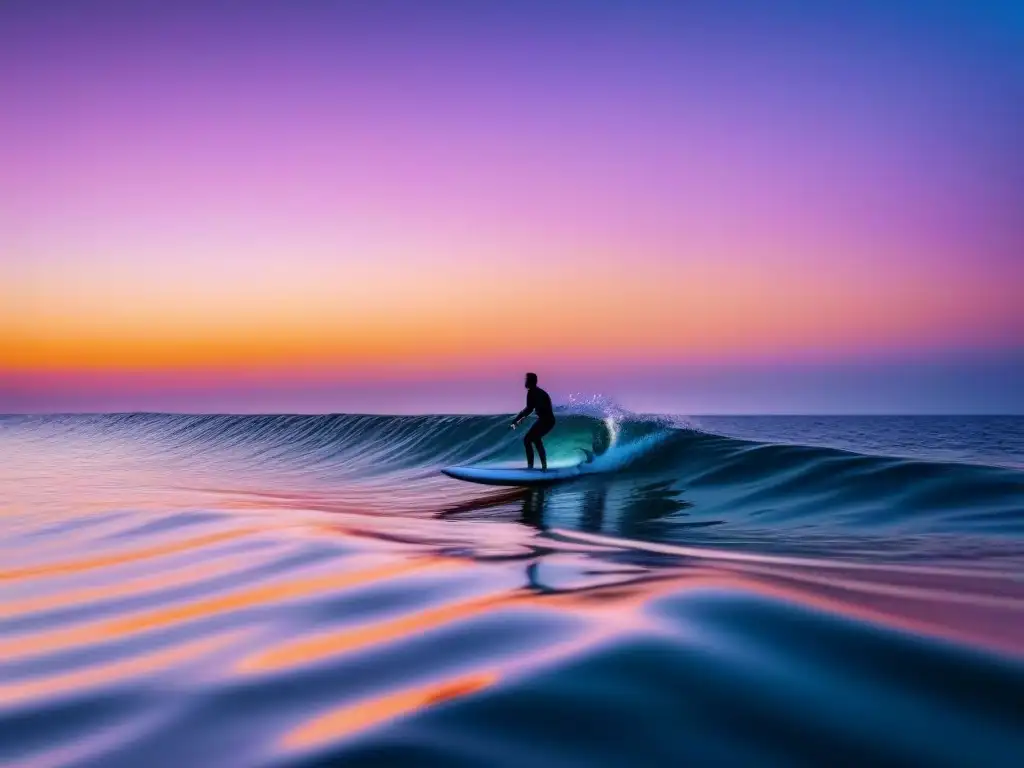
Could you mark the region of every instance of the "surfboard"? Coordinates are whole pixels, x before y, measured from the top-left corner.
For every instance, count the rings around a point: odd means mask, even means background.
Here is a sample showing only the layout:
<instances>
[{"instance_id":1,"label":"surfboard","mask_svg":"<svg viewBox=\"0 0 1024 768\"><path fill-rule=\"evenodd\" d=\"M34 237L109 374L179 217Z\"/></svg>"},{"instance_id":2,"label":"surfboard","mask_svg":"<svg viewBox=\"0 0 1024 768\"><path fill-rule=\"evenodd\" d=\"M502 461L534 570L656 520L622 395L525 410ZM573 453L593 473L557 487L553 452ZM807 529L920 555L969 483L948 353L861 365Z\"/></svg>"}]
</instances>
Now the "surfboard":
<instances>
[{"instance_id":1,"label":"surfboard","mask_svg":"<svg viewBox=\"0 0 1024 768\"><path fill-rule=\"evenodd\" d=\"M567 481L582 475L581 465L551 468L547 470L519 468L477 467L450 467L442 470L443 474L456 479L479 484L499 486L515 486L524 487L546 485Z\"/></svg>"}]
</instances>

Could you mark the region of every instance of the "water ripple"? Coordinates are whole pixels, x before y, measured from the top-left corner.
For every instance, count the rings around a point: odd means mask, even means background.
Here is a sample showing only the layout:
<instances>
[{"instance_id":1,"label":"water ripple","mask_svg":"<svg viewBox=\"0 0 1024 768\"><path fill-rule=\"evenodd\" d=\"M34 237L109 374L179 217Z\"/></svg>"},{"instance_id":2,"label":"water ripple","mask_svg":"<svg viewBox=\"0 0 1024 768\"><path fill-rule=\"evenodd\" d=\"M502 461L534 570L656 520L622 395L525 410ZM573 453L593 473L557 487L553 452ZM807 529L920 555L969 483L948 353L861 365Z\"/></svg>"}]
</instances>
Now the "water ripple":
<instances>
[{"instance_id":1,"label":"water ripple","mask_svg":"<svg viewBox=\"0 0 1024 768\"><path fill-rule=\"evenodd\" d=\"M20 442L21 479L4 504L0 568L0 763L25 766L584 765L1016 765L1024 751L1024 559L1006 512L1016 504L1013 470L969 467L966 478L989 489L970 513L946 472L897 460L808 455L798 446L777 451L700 438L708 452L675 469L695 488L685 499L664 475L665 452L629 476L542 493L451 488L435 477L410 480L420 469L328 481L321 473L341 456L351 463L357 449L333 444L333 436L382 427L393 443L372 448L373 456L400 464L425 448L418 429L371 419L176 419L169 437L156 417L97 419L30 422L32 437ZM40 488L34 451L54 437L69 464L67 485ZM943 526L986 512L996 514L1002 535L994 538L973 523L952 541ZM275 437L281 428L303 443L315 460L307 472ZM130 427L137 450L118 440L108 455L87 448ZM190 463L173 445L206 440L200 463ZM899 514L871 527L883 490ZM810 498L848 519L833 524L810 512ZM455 418L429 424L459 438L466 424ZM825 490L830 471L835 481L866 485ZM793 488L810 494L799 511Z\"/></svg>"}]
</instances>

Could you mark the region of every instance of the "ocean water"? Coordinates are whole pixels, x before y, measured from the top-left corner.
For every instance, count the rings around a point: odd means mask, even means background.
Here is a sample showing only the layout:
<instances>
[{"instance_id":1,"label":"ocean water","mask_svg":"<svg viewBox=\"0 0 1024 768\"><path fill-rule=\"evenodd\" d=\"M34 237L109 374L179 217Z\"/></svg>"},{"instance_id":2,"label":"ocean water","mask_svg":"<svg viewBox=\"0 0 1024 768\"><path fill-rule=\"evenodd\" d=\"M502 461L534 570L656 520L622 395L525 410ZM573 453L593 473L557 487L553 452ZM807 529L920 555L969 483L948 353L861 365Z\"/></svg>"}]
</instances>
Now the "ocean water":
<instances>
[{"instance_id":1,"label":"ocean water","mask_svg":"<svg viewBox=\"0 0 1024 768\"><path fill-rule=\"evenodd\" d=\"M438 473L452 464L521 462L521 445L503 417L77 415L0 417L0 764L15 766L310 766L314 765L481 766L809 765L1018 766L1024 759L1024 418L852 417L660 418L598 406L569 408L547 442L553 464L572 464L594 449L599 474L543 490L496 489L460 483Z\"/></svg>"}]
</instances>

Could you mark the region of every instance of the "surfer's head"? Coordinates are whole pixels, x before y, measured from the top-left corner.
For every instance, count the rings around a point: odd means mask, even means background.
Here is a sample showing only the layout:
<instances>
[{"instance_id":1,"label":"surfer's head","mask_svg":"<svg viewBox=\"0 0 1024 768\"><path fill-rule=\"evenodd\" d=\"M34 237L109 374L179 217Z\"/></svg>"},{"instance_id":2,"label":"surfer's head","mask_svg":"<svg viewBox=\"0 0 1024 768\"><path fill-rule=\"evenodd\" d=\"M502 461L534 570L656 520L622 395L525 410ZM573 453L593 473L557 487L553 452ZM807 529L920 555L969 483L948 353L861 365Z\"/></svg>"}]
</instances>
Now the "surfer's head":
<instances>
[{"instance_id":1,"label":"surfer's head","mask_svg":"<svg viewBox=\"0 0 1024 768\"><path fill-rule=\"evenodd\" d=\"M536 374L531 372L527 372L525 376L525 388L532 388L537 386L538 378Z\"/></svg>"}]
</instances>

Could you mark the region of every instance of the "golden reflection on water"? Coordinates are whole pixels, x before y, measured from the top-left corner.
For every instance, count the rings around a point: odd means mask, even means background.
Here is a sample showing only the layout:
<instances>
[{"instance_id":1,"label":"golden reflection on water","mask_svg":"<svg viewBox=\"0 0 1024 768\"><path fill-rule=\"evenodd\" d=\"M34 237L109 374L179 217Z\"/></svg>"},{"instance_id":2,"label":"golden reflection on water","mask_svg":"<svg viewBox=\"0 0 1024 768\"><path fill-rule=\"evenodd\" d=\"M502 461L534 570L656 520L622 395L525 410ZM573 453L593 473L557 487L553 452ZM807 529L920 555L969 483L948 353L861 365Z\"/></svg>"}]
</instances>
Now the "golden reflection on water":
<instances>
[{"instance_id":1,"label":"golden reflection on water","mask_svg":"<svg viewBox=\"0 0 1024 768\"><path fill-rule=\"evenodd\" d=\"M82 645L121 639L134 634L258 606L306 597L374 582L383 579L431 570L461 568L469 566L467 561L429 557L400 560L361 570L322 574L314 577L271 583L199 600L191 603L168 606L138 614L40 633L0 642L0 657L10 658L35 656Z\"/></svg>"},{"instance_id":2,"label":"golden reflection on water","mask_svg":"<svg viewBox=\"0 0 1024 768\"><path fill-rule=\"evenodd\" d=\"M324 658L349 652L363 647L379 645L433 629L451 623L483 614L510 602L517 592L508 592L448 604L383 622L291 642L256 654L242 661L238 668L243 672L268 671L311 663Z\"/></svg>"},{"instance_id":3,"label":"golden reflection on water","mask_svg":"<svg viewBox=\"0 0 1024 768\"><path fill-rule=\"evenodd\" d=\"M239 629L217 635L183 643L130 658L92 666L88 668L15 683L0 685L0 701L9 706L31 699L68 693L79 693L84 689L107 683L118 683L134 677L139 677L198 659L227 647L241 640L247 634Z\"/></svg>"},{"instance_id":4,"label":"golden reflection on water","mask_svg":"<svg viewBox=\"0 0 1024 768\"><path fill-rule=\"evenodd\" d=\"M214 533L161 545L80 560L64 561L24 567L4 571L0 571L0 582L62 576L136 562L188 551L241 538L262 531L256 528L243 528Z\"/></svg>"},{"instance_id":5,"label":"golden reflection on water","mask_svg":"<svg viewBox=\"0 0 1024 768\"><path fill-rule=\"evenodd\" d=\"M251 563L240 557L227 557L213 562L190 565L188 569L164 572L157 575L134 578L124 582L72 589L60 593L8 600L0 605L0 618L4 618L47 611L109 600L145 595L154 591L190 585L229 574Z\"/></svg>"},{"instance_id":6,"label":"golden reflection on water","mask_svg":"<svg viewBox=\"0 0 1024 768\"><path fill-rule=\"evenodd\" d=\"M495 684L500 679L497 671L485 671L369 699L355 704L342 706L312 719L295 728L285 735L283 743L286 748L308 748L330 742L389 720L404 716L443 702L470 695Z\"/></svg>"}]
</instances>

